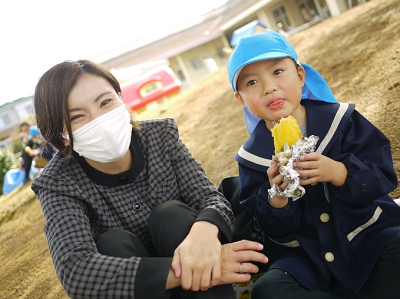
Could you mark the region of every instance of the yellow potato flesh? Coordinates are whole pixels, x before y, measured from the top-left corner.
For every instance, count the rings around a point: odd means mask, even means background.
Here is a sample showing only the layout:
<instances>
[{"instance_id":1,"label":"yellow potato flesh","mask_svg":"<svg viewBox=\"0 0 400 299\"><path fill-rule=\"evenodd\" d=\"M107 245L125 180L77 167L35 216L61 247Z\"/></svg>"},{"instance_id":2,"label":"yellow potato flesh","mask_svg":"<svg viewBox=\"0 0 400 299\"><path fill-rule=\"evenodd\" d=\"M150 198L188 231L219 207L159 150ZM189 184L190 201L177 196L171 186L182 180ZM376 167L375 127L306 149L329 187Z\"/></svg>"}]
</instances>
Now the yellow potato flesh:
<instances>
[{"instance_id":1,"label":"yellow potato flesh","mask_svg":"<svg viewBox=\"0 0 400 299\"><path fill-rule=\"evenodd\" d=\"M279 153L282 150L285 143L290 147L299 140L302 136L301 131L296 120L291 116L281 119L279 123L274 126L271 131L274 141L275 154Z\"/></svg>"}]
</instances>

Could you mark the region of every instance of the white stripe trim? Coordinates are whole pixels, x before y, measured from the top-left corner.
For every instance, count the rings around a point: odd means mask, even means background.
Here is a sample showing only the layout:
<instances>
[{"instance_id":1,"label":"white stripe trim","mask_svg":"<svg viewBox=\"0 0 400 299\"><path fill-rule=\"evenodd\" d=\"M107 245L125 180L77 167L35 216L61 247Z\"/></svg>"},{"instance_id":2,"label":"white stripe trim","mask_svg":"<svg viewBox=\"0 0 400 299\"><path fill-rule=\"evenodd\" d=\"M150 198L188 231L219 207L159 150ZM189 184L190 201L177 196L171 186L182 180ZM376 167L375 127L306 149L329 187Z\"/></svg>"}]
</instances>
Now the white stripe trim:
<instances>
[{"instance_id":1,"label":"white stripe trim","mask_svg":"<svg viewBox=\"0 0 400 299\"><path fill-rule=\"evenodd\" d=\"M349 103L339 103L339 108L337 112L327 133L317 149L316 148L316 152L321 154L325 149L329 143L336 131L341 121L349 106ZM238 150L238 155L244 159L258 165L270 167L272 160L268 159L262 158L251 153L246 151L243 146Z\"/></svg>"},{"instance_id":2,"label":"white stripe trim","mask_svg":"<svg viewBox=\"0 0 400 299\"><path fill-rule=\"evenodd\" d=\"M348 108L349 104L345 103L340 103L340 106L333 120L328 132L320 144L316 152L320 154L323 152L335 133L340 123L340 122Z\"/></svg>"},{"instance_id":3,"label":"white stripe trim","mask_svg":"<svg viewBox=\"0 0 400 299\"><path fill-rule=\"evenodd\" d=\"M356 229L347 235L347 240L348 238L349 242L355 237L363 230L367 228L373 224L377 221L382 212L382 209L378 206L375 211L374 214L370 220L364 224L360 226Z\"/></svg>"},{"instance_id":4,"label":"white stripe trim","mask_svg":"<svg viewBox=\"0 0 400 299\"><path fill-rule=\"evenodd\" d=\"M281 245L287 247L292 247L290 248L299 247L300 245L300 243L296 240L290 242L282 243L278 242L275 240L269 237L268 239L269 239L273 242L279 245Z\"/></svg>"},{"instance_id":5,"label":"white stripe trim","mask_svg":"<svg viewBox=\"0 0 400 299\"><path fill-rule=\"evenodd\" d=\"M270 167L271 163L271 159L265 159L250 153L245 150L242 145L238 152L238 155L244 159L256 164L264 166Z\"/></svg>"}]
</instances>

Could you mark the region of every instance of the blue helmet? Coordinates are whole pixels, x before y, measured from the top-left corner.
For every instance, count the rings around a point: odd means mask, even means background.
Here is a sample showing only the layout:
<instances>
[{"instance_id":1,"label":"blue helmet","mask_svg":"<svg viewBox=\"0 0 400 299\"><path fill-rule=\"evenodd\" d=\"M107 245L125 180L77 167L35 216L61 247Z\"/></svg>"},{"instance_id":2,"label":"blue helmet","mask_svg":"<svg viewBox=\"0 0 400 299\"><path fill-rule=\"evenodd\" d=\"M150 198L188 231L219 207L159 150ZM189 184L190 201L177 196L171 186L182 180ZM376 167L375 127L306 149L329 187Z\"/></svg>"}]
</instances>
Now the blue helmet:
<instances>
[{"instance_id":1,"label":"blue helmet","mask_svg":"<svg viewBox=\"0 0 400 299\"><path fill-rule=\"evenodd\" d=\"M30 129L29 134L29 138L31 138L35 136L37 136L41 137L41 134L39 128L38 129L37 125L33 125L35 126L31 126Z\"/></svg>"}]
</instances>

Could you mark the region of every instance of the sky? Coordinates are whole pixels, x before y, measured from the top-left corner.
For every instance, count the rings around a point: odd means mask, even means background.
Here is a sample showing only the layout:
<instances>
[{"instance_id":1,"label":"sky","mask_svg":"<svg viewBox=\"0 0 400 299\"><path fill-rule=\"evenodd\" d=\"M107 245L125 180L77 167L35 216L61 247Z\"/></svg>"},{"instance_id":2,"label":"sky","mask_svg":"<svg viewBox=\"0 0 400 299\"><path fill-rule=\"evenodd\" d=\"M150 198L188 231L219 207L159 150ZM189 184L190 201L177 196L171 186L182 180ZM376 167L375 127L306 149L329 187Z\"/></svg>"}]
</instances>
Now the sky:
<instances>
[{"instance_id":1,"label":"sky","mask_svg":"<svg viewBox=\"0 0 400 299\"><path fill-rule=\"evenodd\" d=\"M0 105L24 97L33 95L35 86L41 75L54 65L66 60L90 59L145 37L192 19L224 4L227 0L149 0L141 1L129 0L0 0L0 7L0 101Z\"/></svg>"}]
</instances>

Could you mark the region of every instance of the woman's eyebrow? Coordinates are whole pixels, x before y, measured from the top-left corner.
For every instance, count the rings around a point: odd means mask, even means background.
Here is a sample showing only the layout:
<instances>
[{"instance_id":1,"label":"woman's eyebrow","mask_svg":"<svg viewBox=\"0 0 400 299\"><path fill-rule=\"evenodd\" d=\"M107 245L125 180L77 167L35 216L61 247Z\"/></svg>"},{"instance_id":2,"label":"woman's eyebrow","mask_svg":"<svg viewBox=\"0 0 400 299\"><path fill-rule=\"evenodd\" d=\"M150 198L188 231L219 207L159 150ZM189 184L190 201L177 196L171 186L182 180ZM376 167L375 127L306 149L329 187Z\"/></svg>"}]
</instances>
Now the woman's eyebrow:
<instances>
[{"instance_id":1,"label":"woman's eyebrow","mask_svg":"<svg viewBox=\"0 0 400 299\"><path fill-rule=\"evenodd\" d=\"M95 103L99 100L105 95L113 93L110 91L106 91L102 93L97 96L95 100Z\"/></svg>"}]
</instances>

